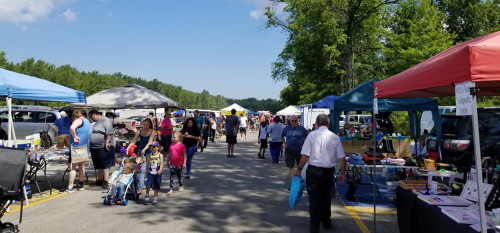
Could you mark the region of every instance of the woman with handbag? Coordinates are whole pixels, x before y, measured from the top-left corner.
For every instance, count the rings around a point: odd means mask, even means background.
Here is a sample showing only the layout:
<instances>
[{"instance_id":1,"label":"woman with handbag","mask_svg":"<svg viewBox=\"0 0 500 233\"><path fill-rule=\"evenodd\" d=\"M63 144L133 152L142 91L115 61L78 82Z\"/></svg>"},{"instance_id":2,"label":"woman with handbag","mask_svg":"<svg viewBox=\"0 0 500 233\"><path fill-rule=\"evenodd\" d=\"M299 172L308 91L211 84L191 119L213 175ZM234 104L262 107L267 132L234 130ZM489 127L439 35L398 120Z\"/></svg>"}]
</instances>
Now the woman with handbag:
<instances>
[{"instance_id":1,"label":"woman with handbag","mask_svg":"<svg viewBox=\"0 0 500 233\"><path fill-rule=\"evenodd\" d=\"M79 168L79 178L80 182L77 188L82 191L84 189L83 182L85 175L85 170L84 163L90 161L89 143L91 131L91 125L89 121L83 117L79 110L74 110L72 117L73 121L70 127L70 139L71 145L70 156L69 160L70 164L69 167L70 171L69 176L69 182L68 187L65 191L65 193L73 193L74 191L73 185L76 174L76 164Z\"/></svg>"}]
</instances>

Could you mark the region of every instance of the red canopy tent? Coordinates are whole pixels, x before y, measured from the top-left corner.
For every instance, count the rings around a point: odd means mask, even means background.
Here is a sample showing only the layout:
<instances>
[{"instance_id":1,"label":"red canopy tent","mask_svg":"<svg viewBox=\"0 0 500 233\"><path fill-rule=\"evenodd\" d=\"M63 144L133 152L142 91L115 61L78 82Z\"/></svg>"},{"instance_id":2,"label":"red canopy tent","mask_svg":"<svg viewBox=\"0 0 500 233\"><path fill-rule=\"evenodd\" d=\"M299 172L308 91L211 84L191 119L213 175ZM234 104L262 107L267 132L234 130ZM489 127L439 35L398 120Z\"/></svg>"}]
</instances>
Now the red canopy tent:
<instances>
[{"instance_id":1,"label":"red canopy tent","mask_svg":"<svg viewBox=\"0 0 500 233\"><path fill-rule=\"evenodd\" d=\"M475 82L477 87L480 89L479 95L486 96L496 96L500 94L500 31L499 31L456 45L403 72L374 84L375 93L377 98L395 98L418 97L432 97L453 96L455 91L452 84L461 83L467 81Z\"/></svg>"},{"instance_id":2,"label":"red canopy tent","mask_svg":"<svg viewBox=\"0 0 500 233\"><path fill-rule=\"evenodd\" d=\"M472 96L472 105L474 144L476 167L478 171L482 171L479 141L476 95L487 96L500 96L500 31L498 31L454 46L405 71L387 79L374 83L374 98L398 98L421 97L434 97L451 96L455 95L455 84L457 84L469 81L477 88L475 92ZM484 195L479 195L482 232L486 232L485 209L484 205L485 199ZM483 187L478 181L478 193L483 194ZM477 172L477 180L482 182L482 172Z\"/></svg>"}]
</instances>

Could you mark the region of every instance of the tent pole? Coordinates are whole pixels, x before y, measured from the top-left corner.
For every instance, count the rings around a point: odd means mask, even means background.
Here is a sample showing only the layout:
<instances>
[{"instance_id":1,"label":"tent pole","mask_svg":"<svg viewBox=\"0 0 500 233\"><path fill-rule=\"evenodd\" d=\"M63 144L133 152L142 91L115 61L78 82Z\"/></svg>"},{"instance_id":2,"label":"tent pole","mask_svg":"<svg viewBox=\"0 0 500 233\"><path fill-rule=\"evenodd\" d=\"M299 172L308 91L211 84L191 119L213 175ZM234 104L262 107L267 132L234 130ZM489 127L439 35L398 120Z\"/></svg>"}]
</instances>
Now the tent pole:
<instances>
[{"instance_id":1,"label":"tent pole","mask_svg":"<svg viewBox=\"0 0 500 233\"><path fill-rule=\"evenodd\" d=\"M7 106L8 110L8 123L7 121L8 132L7 145L5 145L9 147L11 146L12 132L11 124L12 118L12 114L10 98L8 97L6 97Z\"/></svg>"},{"instance_id":2,"label":"tent pole","mask_svg":"<svg viewBox=\"0 0 500 233\"><path fill-rule=\"evenodd\" d=\"M376 119L377 114L376 114L374 110L372 118L373 130L373 135L374 141L373 145L374 145L372 157L373 167L372 177L373 183L373 232L376 233L376 196L377 196L375 179L376 169L376 160L377 148L376 129L377 122Z\"/></svg>"},{"instance_id":3,"label":"tent pole","mask_svg":"<svg viewBox=\"0 0 500 233\"><path fill-rule=\"evenodd\" d=\"M473 137L474 141L474 149L476 169L477 181L477 188L479 196L479 206L480 214L481 232L483 233L487 232L485 212L485 197L483 191L483 182L482 171L483 173L482 164L480 146L479 133L478 122L477 105L477 101L476 94L477 90L474 82L471 83L472 111Z\"/></svg>"}]
</instances>

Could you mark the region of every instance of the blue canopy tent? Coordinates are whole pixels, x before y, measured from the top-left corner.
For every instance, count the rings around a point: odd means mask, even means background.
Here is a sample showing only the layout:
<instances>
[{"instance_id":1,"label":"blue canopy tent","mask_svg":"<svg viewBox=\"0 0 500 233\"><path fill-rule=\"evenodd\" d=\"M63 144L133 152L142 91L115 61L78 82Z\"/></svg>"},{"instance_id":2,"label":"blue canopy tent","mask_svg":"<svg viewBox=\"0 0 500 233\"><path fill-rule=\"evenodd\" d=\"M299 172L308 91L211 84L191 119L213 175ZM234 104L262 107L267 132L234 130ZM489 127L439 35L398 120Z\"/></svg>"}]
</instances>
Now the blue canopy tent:
<instances>
[{"instance_id":1,"label":"blue canopy tent","mask_svg":"<svg viewBox=\"0 0 500 233\"><path fill-rule=\"evenodd\" d=\"M85 92L77 91L69 88L46 80L10 71L0 68L0 96L5 97L9 111L9 126L8 139L10 144L11 136L14 138L14 144L16 143L15 138L13 127L11 107L12 103L12 99L39 101L59 102L80 103L86 103L86 96Z\"/></svg>"},{"instance_id":2,"label":"blue canopy tent","mask_svg":"<svg viewBox=\"0 0 500 233\"><path fill-rule=\"evenodd\" d=\"M330 95L312 104L312 108L330 108L330 107L334 101L338 99L339 97L334 95Z\"/></svg>"},{"instance_id":3,"label":"blue canopy tent","mask_svg":"<svg viewBox=\"0 0 500 233\"><path fill-rule=\"evenodd\" d=\"M412 130L412 138L419 138L419 124L416 113L418 111L431 111L432 113L438 136L439 138L441 134L440 121L440 115L438 111L438 104L437 100L430 98L406 98L402 99L378 99L378 111L408 111L410 119L410 126ZM364 83L346 93L333 102L330 107L331 113L330 117L331 121L331 125L333 132L338 132L339 128L339 119L342 111L373 111L374 100L373 97L373 83L380 80L375 79Z\"/></svg>"},{"instance_id":4,"label":"blue canopy tent","mask_svg":"<svg viewBox=\"0 0 500 233\"><path fill-rule=\"evenodd\" d=\"M181 110L178 111L173 113L175 115L179 115L184 114L185 111L181 109Z\"/></svg>"},{"instance_id":5,"label":"blue canopy tent","mask_svg":"<svg viewBox=\"0 0 500 233\"><path fill-rule=\"evenodd\" d=\"M247 110L247 113L250 114L254 114L254 112L250 110Z\"/></svg>"},{"instance_id":6,"label":"blue canopy tent","mask_svg":"<svg viewBox=\"0 0 500 233\"><path fill-rule=\"evenodd\" d=\"M324 109L328 112L331 105L335 100L339 98L339 97L334 95L330 95L330 96L325 97L318 101L312 104L302 105L300 106L301 114L301 125L309 129L312 129L312 125L315 121L314 117L323 112L320 110L314 113L312 109Z\"/></svg>"}]
</instances>

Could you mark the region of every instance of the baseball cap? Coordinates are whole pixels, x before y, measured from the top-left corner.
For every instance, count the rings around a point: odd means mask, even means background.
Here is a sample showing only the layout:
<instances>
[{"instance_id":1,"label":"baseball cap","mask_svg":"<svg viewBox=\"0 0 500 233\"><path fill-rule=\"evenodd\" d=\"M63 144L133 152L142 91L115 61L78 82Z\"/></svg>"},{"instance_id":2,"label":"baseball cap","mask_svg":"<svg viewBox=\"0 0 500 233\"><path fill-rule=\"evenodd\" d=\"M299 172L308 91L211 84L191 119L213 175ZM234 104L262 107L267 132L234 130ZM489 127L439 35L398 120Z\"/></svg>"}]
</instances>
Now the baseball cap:
<instances>
[{"instance_id":1,"label":"baseball cap","mask_svg":"<svg viewBox=\"0 0 500 233\"><path fill-rule=\"evenodd\" d=\"M158 141L153 141L151 145L151 146L155 147L159 147L160 145Z\"/></svg>"},{"instance_id":2,"label":"baseball cap","mask_svg":"<svg viewBox=\"0 0 500 233\"><path fill-rule=\"evenodd\" d=\"M65 111L61 111L60 114L62 117L68 116L67 115Z\"/></svg>"}]
</instances>

